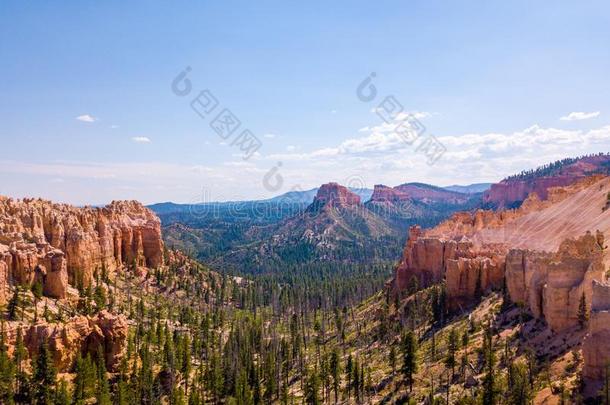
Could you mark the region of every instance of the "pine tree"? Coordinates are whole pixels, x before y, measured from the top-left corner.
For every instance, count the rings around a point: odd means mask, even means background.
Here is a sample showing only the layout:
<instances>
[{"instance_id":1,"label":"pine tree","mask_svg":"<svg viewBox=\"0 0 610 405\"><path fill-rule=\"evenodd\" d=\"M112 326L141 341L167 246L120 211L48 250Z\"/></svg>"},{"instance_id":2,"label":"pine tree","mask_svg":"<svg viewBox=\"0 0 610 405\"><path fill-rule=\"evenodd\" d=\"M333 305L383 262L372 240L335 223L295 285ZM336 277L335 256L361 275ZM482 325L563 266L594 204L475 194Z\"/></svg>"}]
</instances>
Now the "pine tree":
<instances>
[{"instance_id":1,"label":"pine tree","mask_svg":"<svg viewBox=\"0 0 610 405\"><path fill-rule=\"evenodd\" d=\"M320 386L320 382L317 370L313 370L315 371L310 372L307 379L305 394L305 402L310 405L319 405L322 403L319 394Z\"/></svg>"},{"instance_id":2,"label":"pine tree","mask_svg":"<svg viewBox=\"0 0 610 405\"><path fill-rule=\"evenodd\" d=\"M483 382L483 405L492 405L496 404L497 391L495 373L494 366L495 368L495 355L493 347L493 337L491 327L489 324L484 333L484 339L483 352L485 360L485 374Z\"/></svg>"},{"instance_id":3,"label":"pine tree","mask_svg":"<svg viewBox=\"0 0 610 405\"><path fill-rule=\"evenodd\" d=\"M93 299L96 305L96 310L99 311L105 308L107 303L106 292L104 288L100 282L98 281L93 294Z\"/></svg>"},{"instance_id":4,"label":"pine tree","mask_svg":"<svg viewBox=\"0 0 610 405\"><path fill-rule=\"evenodd\" d=\"M392 345L389 352L388 361L392 371L392 376L394 376L395 372L397 359L396 350L394 346L395 345Z\"/></svg>"},{"instance_id":5,"label":"pine tree","mask_svg":"<svg viewBox=\"0 0 610 405\"><path fill-rule=\"evenodd\" d=\"M67 382L63 379L61 379L60 384L59 382L57 392L56 394L55 405L71 405L72 401L70 395Z\"/></svg>"},{"instance_id":6,"label":"pine tree","mask_svg":"<svg viewBox=\"0 0 610 405\"><path fill-rule=\"evenodd\" d=\"M410 330L404 334L402 341L402 347L403 361L402 372L406 381L409 386L409 390L411 393L414 381L414 375L417 371L418 368L417 359L418 344L414 332Z\"/></svg>"},{"instance_id":7,"label":"pine tree","mask_svg":"<svg viewBox=\"0 0 610 405\"><path fill-rule=\"evenodd\" d=\"M452 328L447 338L447 354L445 358L445 366L451 369L451 381L453 381L455 376L455 367L457 363L456 354L458 347L458 336L455 328Z\"/></svg>"},{"instance_id":8,"label":"pine tree","mask_svg":"<svg viewBox=\"0 0 610 405\"><path fill-rule=\"evenodd\" d=\"M34 306L35 312L34 321L36 322L38 318L38 303L42 296L43 292L43 288L42 284L40 280L38 280L31 286L31 291L34 297Z\"/></svg>"},{"instance_id":9,"label":"pine tree","mask_svg":"<svg viewBox=\"0 0 610 405\"><path fill-rule=\"evenodd\" d=\"M4 324L2 324L2 329L0 332L0 404L13 404L14 402L15 365L14 364L9 357L7 351L5 344Z\"/></svg>"},{"instance_id":10,"label":"pine tree","mask_svg":"<svg viewBox=\"0 0 610 405\"><path fill-rule=\"evenodd\" d=\"M349 354L348 359L347 357L345 371L347 384L346 384L348 400L350 399L351 395L351 385L350 383L352 378L353 368L353 359L351 354Z\"/></svg>"},{"instance_id":11,"label":"pine tree","mask_svg":"<svg viewBox=\"0 0 610 405\"><path fill-rule=\"evenodd\" d=\"M341 365L339 352L336 346L331 353L330 362L330 371L333 381L333 388L335 399L335 403L339 402L338 401L338 397L341 380Z\"/></svg>"},{"instance_id":12,"label":"pine tree","mask_svg":"<svg viewBox=\"0 0 610 405\"><path fill-rule=\"evenodd\" d=\"M15 345L14 357L14 361L16 368L16 398L18 402L25 403L31 402L31 396L29 376L25 371L23 366L27 356L27 350L24 345L23 338L22 329L18 327Z\"/></svg>"},{"instance_id":13,"label":"pine tree","mask_svg":"<svg viewBox=\"0 0 610 405\"><path fill-rule=\"evenodd\" d=\"M518 405L530 405L532 398L532 392L530 384L529 384L527 367L522 362L510 364L509 381L509 399L511 404Z\"/></svg>"},{"instance_id":14,"label":"pine tree","mask_svg":"<svg viewBox=\"0 0 610 405\"><path fill-rule=\"evenodd\" d=\"M14 289L14 290L13 294L8 304L8 316L9 320L17 320L18 311L21 304L19 288L17 285Z\"/></svg>"},{"instance_id":15,"label":"pine tree","mask_svg":"<svg viewBox=\"0 0 610 405\"><path fill-rule=\"evenodd\" d=\"M52 356L45 341L41 346L35 363L35 369L33 375L33 382L35 387L34 398L36 404L41 405L45 405L52 404L54 399L55 393L54 389L56 382L56 371L53 363Z\"/></svg>"},{"instance_id":16,"label":"pine tree","mask_svg":"<svg viewBox=\"0 0 610 405\"><path fill-rule=\"evenodd\" d=\"M76 360L75 367L75 371L74 388L73 399L76 404L83 404L95 394L95 390L97 375L96 377L97 372L89 354L84 360L79 354Z\"/></svg>"},{"instance_id":17,"label":"pine tree","mask_svg":"<svg viewBox=\"0 0 610 405\"><path fill-rule=\"evenodd\" d=\"M188 333L182 341L183 346L182 353L182 359L181 370L183 377L185 385L185 395L189 396L188 395L189 389L189 381L192 367L191 358L191 344L190 339Z\"/></svg>"},{"instance_id":18,"label":"pine tree","mask_svg":"<svg viewBox=\"0 0 610 405\"><path fill-rule=\"evenodd\" d=\"M97 374L97 380L96 399L98 405L111 405L111 401L110 390L107 377L107 372L105 364L105 360L103 356L103 349L100 347L97 352L98 356L96 364L98 373Z\"/></svg>"},{"instance_id":19,"label":"pine tree","mask_svg":"<svg viewBox=\"0 0 610 405\"><path fill-rule=\"evenodd\" d=\"M578 315L578 321L581 329L583 329L587 326L589 319L589 315L587 307L586 298L584 292L581 295L579 304Z\"/></svg>"}]
</instances>

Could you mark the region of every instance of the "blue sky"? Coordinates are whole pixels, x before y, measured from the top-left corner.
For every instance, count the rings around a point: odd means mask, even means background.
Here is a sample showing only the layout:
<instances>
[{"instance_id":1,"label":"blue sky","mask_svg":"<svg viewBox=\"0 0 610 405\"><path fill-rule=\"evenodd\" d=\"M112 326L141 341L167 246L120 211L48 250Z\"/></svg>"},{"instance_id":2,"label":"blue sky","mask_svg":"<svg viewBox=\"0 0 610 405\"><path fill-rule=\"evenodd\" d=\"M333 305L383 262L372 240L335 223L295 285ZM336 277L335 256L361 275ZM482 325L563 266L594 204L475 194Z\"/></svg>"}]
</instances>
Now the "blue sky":
<instances>
[{"instance_id":1,"label":"blue sky","mask_svg":"<svg viewBox=\"0 0 610 405\"><path fill-rule=\"evenodd\" d=\"M0 194L16 197L37 196L79 204L99 204L115 199L138 199L144 202L263 198L293 189L308 189L328 181L371 187L378 183L394 185L410 181L423 181L441 185L498 180L504 176L561 157L610 150L610 51L610 5L604 1L507 2L471 1L293 2L254 2L136 1L28 2L8 0L0 4L0 140L4 146L0 164ZM229 108L263 145L248 161L209 127L212 116L202 120L189 106L190 100L202 89L210 89L223 108ZM405 145L375 113L375 106L392 94L410 114L414 114L448 151L432 166L415 145ZM194 93L182 98L172 94L170 82L188 65ZM371 103L358 100L355 87L373 71L379 96ZM278 188L265 186L263 178L280 161Z\"/></svg>"}]
</instances>

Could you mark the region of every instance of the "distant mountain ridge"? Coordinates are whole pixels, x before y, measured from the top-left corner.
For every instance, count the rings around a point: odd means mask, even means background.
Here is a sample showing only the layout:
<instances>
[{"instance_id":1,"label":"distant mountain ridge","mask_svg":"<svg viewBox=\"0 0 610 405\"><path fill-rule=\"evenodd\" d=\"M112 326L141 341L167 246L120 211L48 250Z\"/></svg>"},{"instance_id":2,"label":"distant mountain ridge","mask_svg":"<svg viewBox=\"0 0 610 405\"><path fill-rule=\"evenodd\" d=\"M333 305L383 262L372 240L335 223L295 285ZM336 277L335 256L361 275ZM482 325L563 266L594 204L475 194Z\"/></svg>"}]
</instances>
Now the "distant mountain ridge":
<instances>
[{"instance_id":1,"label":"distant mountain ridge","mask_svg":"<svg viewBox=\"0 0 610 405\"><path fill-rule=\"evenodd\" d=\"M306 190L293 190L267 199L253 200L219 201L184 203L175 203L170 201L151 204L146 206L157 213L165 213L173 211L196 204L213 204L218 205L236 203L257 203L280 202L286 202L298 204L311 204L320 187L318 187ZM395 187L400 187L405 188L410 187L442 191L442 190L464 194L473 194L485 191L490 187L492 183L478 183L467 185L454 185L443 187L433 185L425 183L414 182L403 184ZM348 188L350 191L358 195L363 203L370 201L374 193L374 189L364 188Z\"/></svg>"},{"instance_id":2,"label":"distant mountain ridge","mask_svg":"<svg viewBox=\"0 0 610 405\"><path fill-rule=\"evenodd\" d=\"M447 186L443 187L444 189L457 192L469 194L482 193L486 191L490 188L493 183L475 183L468 185L455 185Z\"/></svg>"}]
</instances>

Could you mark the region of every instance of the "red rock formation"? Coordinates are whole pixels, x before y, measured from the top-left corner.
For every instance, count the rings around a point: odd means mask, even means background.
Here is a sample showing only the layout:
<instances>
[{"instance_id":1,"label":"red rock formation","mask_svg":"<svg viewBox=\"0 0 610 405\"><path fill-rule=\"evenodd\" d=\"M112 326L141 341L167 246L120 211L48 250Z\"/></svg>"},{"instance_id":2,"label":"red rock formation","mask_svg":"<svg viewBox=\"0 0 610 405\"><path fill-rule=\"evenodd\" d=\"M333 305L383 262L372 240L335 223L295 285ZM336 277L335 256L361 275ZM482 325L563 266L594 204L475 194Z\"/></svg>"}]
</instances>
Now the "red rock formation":
<instances>
[{"instance_id":1,"label":"red rock formation","mask_svg":"<svg viewBox=\"0 0 610 405\"><path fill-rule=\"evenodd\" d=\"M420 286L425 286L433 283L442 281L444 274L444 259L445 241L435 238L422 238L422 229L418 226L410 226L407 244L403 252L403 259L399 264L395 271L395 287L400 291L405 290L414 278Z\"/></svg>"},{"instance_id":2,"label":"red rock formation","mask_svg":"<svg viewBox=\"0 0 610 405\"><path fill-rule=\"evenodd\" d=\"M583 377L591 383L601 383L606 376L607 368L610 363L610 329L610 285L594 281L592 287L592 292L591 309L587 335L584 340L582 347L584 362L583 373Z\"/></svg>"},{"instance_id":3,"label":"red rock formation","mask_svg":"<svg viewBox=\"0 0 610 405\"><path fill-rule=\"evenodd\" d=\"M502 285L504 265L503 256L493 251L474 251L472 242L465 237L459 240L431 237L422 237L422 229L418 226L412 226L409 231L409 237L403 255L403 259L395 271L394 286L395 290L401 291L407 288L415 279L419 286L425 286L446 280L448 300L451 309L456 309L472 302L478 287L482 293L492 288L497 288Z\"/></svg>"},{"instance_id":4,"label":"red rock formation","mask_svg":"<svg viewBox=\"0 0 610 405\"><path fill-rule=\"evenodd\" d=\"M485 192L483 198L484 202L493 204L500 208L513 206L525 200L530 193L535 193L543 200L547 198L549 188L554 187L567 186L583 178L585 176L560 176L556 177L543 177L531 180L503 181L492 185L489 190Z\"/></svg>"},{"instance_id":5,"label":"red rock formation","mask_svg":"<svg viewBox=\"0 0 610 405\"><path fill-rule=\"evenodd\" d=\"M335 208L340 207L355 206L360 205L361 201L359 196L343 186L336 183L328 183L322 185L318 190L313 202L312 206L317 208L317 209L329 207Z\"/></svg>"},{"instance_id":6,"label":"red rock formation","mask_svg":"<svg viewBox=\"0 0 610 405\"><path fill-rule=\"evenodd\" d=\"M79 208L38 199L16 200L0 197L0 264L0 287L4 286L0 295L0 303L6 302L6 285L24 284L29 286L37 280L42 281L45 295L57 298L65 298L69 280L73 285L80 281L87 285L91 281L95 271L104 269L110 273L124 265L135 263L140 266L157 267L163 263L163 243L161 238L160 221L151 211L134 201L114 202L103 208Z\"/></svg>"},{"instance_id":7,"label":"red rock formation","mask_svg":"<svg viewBox=\"0 0 610 405\"><path fill-rule=\"evenodd\" d=\"M398 204L411 201L409 195L395 188L390 187L383 185L375 185L370 201L375 203L379 203Z\"/></svg>"},{"instance_id":8,"label":"red rock formation","mask_svg":"<svg viewBox=\"0 0 610 405\"><path fill-rule=\"evenodd\" d=\"M568 186L596 172L607 173L608 171L607 166L610 162L610 155L599 155L585 157L577 160L572 163L561 166L553 170L548 170L549 174L543 176L534 174L521 178L509 178L491 186L489 190L484 193L483 201L500 208L510 207L519 204L528 197L531 193L535 193L544 201L547 197L549 188Z\"/></svg>"},{"instance_id":9,"label":"red rock formation","mask_svg":"<svg viewBox=\"0 0 610 405\"><path fill-rule=\"evenodd\" d=\"M448 304L450 310L458 309L471 304L478 294L482 294L492 289L497 289L502 286L504 278L504 257L492 251L480 252L474 252L469 242L467 247L458 248L456 258L447 260L446 267L446 280Z\"/></svg>"},{"instance_id":10,"label":"red rock formation","mask_svg":"<svg viewBox=\"0 0 610 405\"><path fill-rule=\"evenodd\" d=\"M30 326L17 322L8 322L6 330L6 342L10 351L14 350L18 329L21 329L23 340L31 358L35 358L42 344L46 342L53 355L54 364L60 372L70 371L78 354L96 353L100 348L104 351L107 369L113 370L117 367L126 347L128 332L128 326L126 318L122 315L115 315L103 310L96 317L77 316L64 323L52 323L40 322Z\"/></svg>"},{"instance_id":11,"label":"red rock formation","mask_svg":"<svg viewBox=\"0 0 610 405\"><path fill-rule=\"evenodd\" d=\"M581 297L584 293L587 302L591 302L591 285L594 280L603 280L605 271L603 261L603 236L600 232L595 236L588 233L577 239L568 239L563 242L557 252L553 253L539 252L527 250L511 250L506 259L506 282L511 299L515 302L520 302L528 305L535 317L544 318L553 331L559 332L572 327L578 324L578 312Z\"/></svg>"},{"instance_id":12,"label":"red rock formation","mask_svg":"<svg viewBox=\"0 0 610 405\"><path fill-rule=\"evenodd\" d=\"M396 268L392 287L395 292L405 290L414 277L422 287L442 280L446 282L450 305L455 308L472 302L477 285L484 291L502 285L505 273L511 297L528 305L536 317L545 318L553 330L562 330L575 325L579 299L583 292L590 299L590 281L603 279L604 259L602 248L605 233L610 233L610 214L602 210L610 184L610 177L592 176L567 187L550 189L547 200L541 201L534 193L517 209L496 212L480 210L474 213L459 212L437 227L424 231L417 227L411 227L401 263ZM586 231L592 229L602 230L595 237ZM580 239L572 238L584 234Z\"/></svg>"}]
</instances>

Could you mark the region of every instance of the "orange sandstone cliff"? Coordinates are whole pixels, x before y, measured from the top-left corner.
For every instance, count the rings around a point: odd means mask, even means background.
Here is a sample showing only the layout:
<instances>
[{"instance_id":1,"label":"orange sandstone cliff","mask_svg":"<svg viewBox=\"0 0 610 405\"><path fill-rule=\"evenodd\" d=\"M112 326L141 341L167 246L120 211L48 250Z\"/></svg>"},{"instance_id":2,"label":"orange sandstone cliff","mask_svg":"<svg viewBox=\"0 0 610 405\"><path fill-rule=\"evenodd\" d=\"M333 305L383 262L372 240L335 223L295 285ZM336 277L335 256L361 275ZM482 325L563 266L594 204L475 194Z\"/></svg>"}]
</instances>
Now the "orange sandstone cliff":
<instances>
[{"instance_id":1,"label":"orange sandstone cliff","mask_svg":"<svg viewBox=\"0 0 610 405\"><path fill-rule=\"evenodd\" d=\"M133 200L114 202L102 208L85 207L81 208L39 199L28 199L18 200L0 197L0 304L6 305L11 289L21 286L28 289L37 282L42 285L43 295L60 300L76 298L76 290L71 287L92 285L96 272L110 277L127 267L144 268L156 268L164 264L164 247L161 237L160 221L153 212ZM25 321L9 321L4 323L4 335L9 351L13 350L18 334L22 338L31 358L35 357L43 343L48 345L58 370L63 372L71 369L78 354L93 353L101 349L109 370L116 367L125 349L128 335L128 324L125 316L102 310L94 316L76 316L60 322L51 323L41 319L32 323Z\"/></svg>"},{"instance_id":2,"label":"orange sandstone cliff","mask_svg":"<svg viewBox=\"0 0 610 405\"><path fill-rule=\"evenodd\" d=\"M79 208L64 204L58 204L39 199L16 200L0 196L0 303L5 303L7 287L11 285L21 285L30 286L37 281L41 282L45 296L65 299L68 286L78 284L89 285L96 270L111 273L125 265L136 265L154 268L163 264L163 243L161 238L160 221L151 211L135 201L116 201L102 208Z\"/></svg>"}]
</instances>

